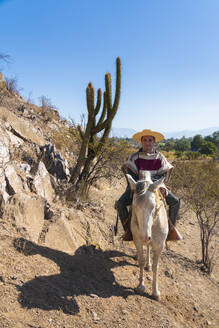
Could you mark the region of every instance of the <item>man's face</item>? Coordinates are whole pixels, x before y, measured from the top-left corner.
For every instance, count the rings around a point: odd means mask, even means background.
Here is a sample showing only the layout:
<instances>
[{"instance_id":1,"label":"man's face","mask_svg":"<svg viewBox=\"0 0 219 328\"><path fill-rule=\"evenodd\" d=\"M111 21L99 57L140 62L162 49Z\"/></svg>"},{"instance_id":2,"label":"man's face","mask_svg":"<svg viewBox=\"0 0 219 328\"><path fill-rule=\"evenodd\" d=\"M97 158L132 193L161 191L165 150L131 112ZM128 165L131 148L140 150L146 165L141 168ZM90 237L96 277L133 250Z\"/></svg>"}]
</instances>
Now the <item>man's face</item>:
<instances>
[{"instance_id":1,"label":"man's face","mask_svg":"<svg viewBox=\"0 0 219 328\"><path fill-rule=\"evenodd\" d=\"M153 152L154 148L154 146L155 140L153 136L147 135L149 136L143 136L141 139L142 148L144 152L148 152L149 153Z\"/></svg>"}]
</instances>

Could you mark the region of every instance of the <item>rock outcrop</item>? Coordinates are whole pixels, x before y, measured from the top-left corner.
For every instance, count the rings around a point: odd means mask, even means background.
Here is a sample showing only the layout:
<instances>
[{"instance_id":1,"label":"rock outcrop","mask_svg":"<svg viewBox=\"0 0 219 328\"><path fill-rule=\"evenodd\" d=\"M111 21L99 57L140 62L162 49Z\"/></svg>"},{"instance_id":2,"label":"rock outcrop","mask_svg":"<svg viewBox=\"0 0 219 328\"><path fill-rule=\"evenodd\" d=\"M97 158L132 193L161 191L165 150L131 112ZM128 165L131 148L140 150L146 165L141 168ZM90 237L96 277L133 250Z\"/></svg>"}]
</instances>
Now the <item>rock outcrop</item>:
<instances>
[{"instance_id":1,"label":"rock outcrop","mask_svg":"<svg viewBox=\"0 0 219 328\"><path fill-rule=\"evenodd\" d=\"M93 244L101 246L103 249L106 245L106 241L103 237L104 225L101 220L98 221L98 213L90 216L91 209L87 210L78 201L76 197L71 198L71 201L65 202L67 185L70 177L70 172L68 163L64 156L60 154L52 143L48 142L48 134L45 126L36 124L42 120L43 123L45 116L40 117L40 107L34 112L34 105L30 106L20 97L14 97L10 94L4 102L8 107L0 107L0 217L8 232L14 233L19 235L36 243L42 243L48 247L72 254L81 246L85 244ZM59 116L56 114L55 129L57 129L59 122Z\"/></svg>"},{"instance_id":2,"label":"rock outcrop","mask_svg":"<svg viewBox=\"0 0 219 328\"><path fill-rule=\"evenodd\" d=\"M24 236L34 242L38 242L39 236L42 230L44 224L45 206L45 199L39 196L32 193L26 192L17 193L9 198L5 205L4 212L4 219L11 223L11 224L16 226L17 230L21 232Z\"/></svg>"},{"instance_id":3,"label":"rock outcrop","mask_svg":"<svg viewBox=\"0 0 219 328\"><path fill-rule=\"evenodd\" d=\"M7 122L7 124L10 128L13 133L20 138L25 141L29 141L35 143L40 146L44 145L46 143L44 138L32 124L21 118L19 118L13 113L11 111L4 107L0 107L0 119L6 122Z\"/></svg>"},{"instance_id":4,"label":"rock outcrop","mask_svg":"<svg viewBox=\"0 0 219 328\"><path fill-rule=\"evenodd\" d=\"M35 188L37 194L45 198L49 203L52 202L55 196L55 193L51 183L50 175L49 174L45 167L44 163L40 161L38 167L38 169L33 180L33 184Z\"/></svg>"},{"instance_id":5,"label":"rock outcrop","mask_svg":"<svg viewBox=\"0 0 219 328\"><path fill-rule=\"evenodd\" d=\"M62 180L67 180L70 175L69 169L67 161L63 159L61 155L57 152L55 146L51 144L47 144L45 145L40 147L40 156L46 167L49 173L56 177L57 179Z\"/></svg>"}]
</instances>

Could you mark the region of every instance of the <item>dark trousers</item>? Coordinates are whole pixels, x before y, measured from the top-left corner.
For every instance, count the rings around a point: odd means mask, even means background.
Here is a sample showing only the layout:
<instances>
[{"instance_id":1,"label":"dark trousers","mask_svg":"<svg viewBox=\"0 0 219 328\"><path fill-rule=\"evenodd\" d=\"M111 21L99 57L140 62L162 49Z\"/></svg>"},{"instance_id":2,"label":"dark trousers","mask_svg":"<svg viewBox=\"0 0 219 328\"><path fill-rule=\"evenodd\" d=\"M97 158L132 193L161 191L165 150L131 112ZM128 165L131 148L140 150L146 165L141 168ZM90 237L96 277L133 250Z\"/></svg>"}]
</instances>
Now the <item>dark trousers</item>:
<instances>
[{"instance_id":1,"label":"dark trousers","mask_svg":"<svg viewBox=\"0 0 219 328\"><path fill-rule=\"evenodd\" d=\"M116 203L116 209L117 209L120 220L125 231L130 228L131 216L128 211L127 206L128 206L132 205L133 193L129 187L128 186L126 190ZM180 206L180 199L178 198L173 194L169 191L166 197L166 201L169 207L169 217L174 226L176 225L176 221L178 217L178 214Z\"/></svg>"},{"instance_id":2,"label":"dark trousers","mask_svg":"<svg viewBox=\"0 0 219 328\"><path fill-rule=\"evenodd\" d=\"M169 206L169 216L170 220L173 224L175 227L176 223L177 218L178 220L178 216L180 205L180 199L175 196L174 194L169 191L166 197L166 201L168 206Z\"/></svg>"},{"instance_id":3,"label":"dark trousers","mask_svg":"<svg viewBox=\"0 0 219 328\"><path fill-rule=\"evenodd\" d=\"M129 206L132 204L133 194L133 193L130 188L127 187L125 191L116 203L116 208L118 212L118 214L124 230L126 231L130 226L131 218L128 211L127 206Z\"/></svg>"}]
</instances>

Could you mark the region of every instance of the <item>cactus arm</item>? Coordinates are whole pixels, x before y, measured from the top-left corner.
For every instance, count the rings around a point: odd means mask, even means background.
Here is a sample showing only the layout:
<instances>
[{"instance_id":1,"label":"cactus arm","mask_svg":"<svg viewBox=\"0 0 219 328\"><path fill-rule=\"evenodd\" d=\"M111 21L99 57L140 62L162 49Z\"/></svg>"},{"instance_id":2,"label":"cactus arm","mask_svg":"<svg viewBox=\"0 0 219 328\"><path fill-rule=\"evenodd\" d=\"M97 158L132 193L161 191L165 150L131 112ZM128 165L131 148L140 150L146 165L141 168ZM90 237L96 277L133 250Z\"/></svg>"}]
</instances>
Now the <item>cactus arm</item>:
<instances>
[{"instance_id":1,"label":"cactus arm","mask_svg":"<svg viewBox=\"0 0 219 328\"><path fill-rule=\"evenodd\" d=\"M87 105L88 113L91 114L94 109L94 89L91 82L88 85L87 89L86 87L86 95Z\"/></svg>"},{"instance_id":2,"label":"cactus arm","mask_svg":"<svg viewBox=\"0 0 219 328\"><path fill-rule=\"evenodd\" d=\"M110 73L107 73L105 76L105 80L106 96L106 101L108 110L110 110L112 107L112 96L111 81L111 77Z\"/></svg>"},{"instance_id":3,"label":"cactus arm","mask_svg":"<svg viewBox=\"0 0 219 328\"><path fill-rule=\"evenodd\" d=\"M121 62L120 57L117 57L116 61L117 71L116 69L117 74L116 79L116 87L115 98L113 106L113 112L117 111L118 105L119 105L121 90Z\"/></svg>"},{"instance_id":4,"label":"cactus arm","mask_svg":"<svg viewBox=\"0 0 219 328\"><path fill-rule=\"evenodd\" d=\"M97 133L107 128L107 126L111 125L111 123L117 112L120 99L121 89L121 61L119 57L117 57L116 64L117 64L116 69L117 74L116 75L116 86L115 97L114 102L112 107L112 97L111 80L111 76L108 72L105 76L105 86L106 90L104 94L104 104L106 107L106 111L104 111L104 115L102 116L101 114L101 118L98 123L92 130L93 133ZM107 111L107 116L105 120L103 121L105 115Z\"/></svg>"},{"instance_id":5,"label":"cactus arm","mask_svg":"<svg viewBox=\"0 0 219 328\"><path fill-rule=\"evenodd\" d=\"M94 112L95 116L98 114L101 106L102 93L101 89L98 89L97 94L97 101L96 106Z\"/></svg>"},{"instance_id":6,"label":"cactus arm","mask_svg":"<svg viewBox=\"0 0 219 328\"><path fill-rule=\"evenodd\" d=\"M104 99L104 102L102 112L97 124L97 127L101 125L99 124L102 124L105 117L107 108L106 105L106 93L105 91L103 95Z\"/></svg>"}]
</instances>

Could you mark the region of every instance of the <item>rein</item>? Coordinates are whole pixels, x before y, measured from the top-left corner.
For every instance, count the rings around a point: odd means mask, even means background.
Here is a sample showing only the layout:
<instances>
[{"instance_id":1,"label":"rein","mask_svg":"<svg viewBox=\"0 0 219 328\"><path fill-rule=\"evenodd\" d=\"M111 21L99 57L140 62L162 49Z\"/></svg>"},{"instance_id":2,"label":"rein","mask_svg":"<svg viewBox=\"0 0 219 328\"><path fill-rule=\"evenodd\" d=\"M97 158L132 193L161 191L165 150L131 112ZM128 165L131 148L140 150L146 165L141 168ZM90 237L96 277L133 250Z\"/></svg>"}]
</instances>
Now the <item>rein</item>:
<instances>
[{"instance_id":1,"label":"rein","mask_svg":"<svg viewBox=\"0 0 219 328\"><path fill-rule=\"evenodd\" d=\"M154 190L155 191L151 191L155 194L156 204L156 206L154 215L153 219L154 219L153 223L155 222L162 205L164 205L165 208L168 213L168 209L165 198L164 197L160 191ZM158 203L160 203L159 207L158 204Z\"/></svg>"}]
</instances>

